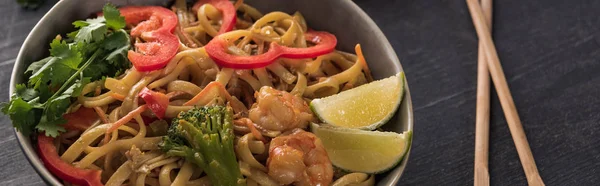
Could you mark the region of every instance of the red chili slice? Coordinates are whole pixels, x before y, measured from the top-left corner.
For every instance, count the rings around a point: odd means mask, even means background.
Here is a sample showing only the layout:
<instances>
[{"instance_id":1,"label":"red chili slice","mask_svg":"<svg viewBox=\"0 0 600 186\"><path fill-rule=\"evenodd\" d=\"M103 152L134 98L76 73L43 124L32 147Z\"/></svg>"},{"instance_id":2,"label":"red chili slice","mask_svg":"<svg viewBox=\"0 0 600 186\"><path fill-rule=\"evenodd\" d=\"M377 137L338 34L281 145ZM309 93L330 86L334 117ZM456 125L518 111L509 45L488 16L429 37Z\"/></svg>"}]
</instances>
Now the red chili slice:
<instances>
[{"instance_id":1,"label":"red chili slice","mask_svg":"<svg viewBox=\"0 0 600 186\"><path fill-rule=\"evenodd\" d=\"M148 108L161 120L164 116L169 103L169 97L162 93L153 91L147 88L144 88L138 95L145 101Z\"/></svg>"},{"instance_id":2,"label":"red chili slice","mask_svg":"<svg viewBox=\"0 0 600 186\"><path fill-rule=\"evenodd\" d=\"M124 7L119 9L127 24L134 26L129 34L133 37L141 37L145 42L135 44L136 51L130 50L128 53L128 57L134 66L139 71L150 71L157 70L164 67L177 53L179 46L179 39L173 34L178 22L177 15L168 9L157 6L132 6L128 7Z\"/></svg>"},{"instance_id":3,"label":"red chili slice","mask_svg":"<svg viewBox=\"0 0 600 186\"><path fill-rule=\"evenodd\" d=\"M228 68L243 69L249 69L265 67L273 62L280 57L297 59L306 58L312 58L332 52L334 50L337 43L337 39L334 35L327 32L317 31L309 31L305 33L305 39L317 45L305 48L293 48L280 45L274 42L271 43L268 51L260 55L248 56L238 56L227 53L228 42L225 38L217 37L213 38L205 47L207 53L219 66Z\"/></svg>"},{"instance_id":4,"label":"red chili slice","mask_svg":"<svg viewBox=\"0 0 600 186\"><path fill-rule=\"evenodd\" d=\"M192 8L192 9L195 13L200 7L201 6L205 4L210 4L214 6L216 8L221 11L223 19L221 26L219 30L218 35L233 30L234 27L236 23L236 10L233 4L228 0L200 0L196 2Z\"/></svg>"},{"instance_id":5,"label":"red chili slice","mask_svg":"<svg viewBox=\"0 0 600 186\"><path fill-rule=\"evenodd\" d=\"M52 173L61 179L75 185L92 186L102 186L101 176L102 171L96 170L86 169L82 169L75 167L69 163L66 162L61 159L58 154L57 149L53 142L54 138L46 136L44 133L39 133L37 141L37 146L38 154L40 158L43 162L45 167Z\"/></svg>"},{"instance_id":6,"label":"red chili slice","mask_svg":"<svg viewBox=\"0 0 600 186\"><path fill-rule=\"evenodd\" d=\"M82 107L75 112L63 115L63 118L67 120L67 123L63 127L69 131L84 131L90 127L94 122L98 120L98 114L93 110L95 109Z\"/></svg>"},{"instance_id":7,"label":"red chili slice","mask_svg":"<svg viewBox=\"0 0 600 186\"><path fill-rule=\"evenodd\" d=\"M306 40L317 45L306 48L299 48L283 47L282 52L283 53L280 57L297 59L308 58L312 58L332 52L335 48L337 44L337 39L334 35L327 32L321 31L307 31L304 35Z\"/></svg>"}]
</instances>

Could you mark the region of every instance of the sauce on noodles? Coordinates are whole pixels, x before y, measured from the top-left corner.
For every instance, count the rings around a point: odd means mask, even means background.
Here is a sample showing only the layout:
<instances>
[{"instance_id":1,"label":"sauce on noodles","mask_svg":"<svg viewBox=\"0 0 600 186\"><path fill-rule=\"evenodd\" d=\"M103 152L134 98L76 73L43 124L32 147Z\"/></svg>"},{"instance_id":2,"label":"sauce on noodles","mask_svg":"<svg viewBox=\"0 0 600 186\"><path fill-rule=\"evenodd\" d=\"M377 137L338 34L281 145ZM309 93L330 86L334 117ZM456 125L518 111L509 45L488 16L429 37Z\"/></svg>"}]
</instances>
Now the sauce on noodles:
<instances>
[{"instance_id":1,"label":"sauce on noodles","mask_svg":"<svg viewBox=\"0 0 600 186\"><path fill-rule=\"evenodd\" d=\"M181 113L202 106L224 106L232 109L235 154L240 171L247 185L374 185L374 176L361 173L345 173L334 169L319 139L306 129L309 123L319 121L308 107L309 100L335 94L369 82L373 80L367 65L354 54L336 50L308 58L277 58L270 64L257 68L226 68L216 64L204 47L215 37L226 38L226 53L237 56L259 56L272 50L275 45L297 49L308 48L320 45L305 38L312 31L300 12L289 14L281 12L269 12L265 14L240 0L232 4L237 12L233 22L226 20L232 17L220 0L203 0L193 8L181 0L177 0L171 8L177 18L177 25L172 32L180 42L176 54L157 70L138 70L135 66L124 71L121 75L91 82L82 87L81 93L69 107L67 130L56 138L54 143L61 160L80 169L101 170L101 183L108 185L211 185L211 181L204 170L184 158L168 155L159 149L159 144L166 134L172 120ZM165 48L166 44L147 38L143 33L130 35L135 48L133 52L159 55L161 48L140 45L154 42ZM143 24L136 32L155 29L156 25L142 22L131 25L128 19L127 30ZM152 24L166 24L159 21ZM222 29L230 26L232 30Z\"/></svg>"}]
</instances>

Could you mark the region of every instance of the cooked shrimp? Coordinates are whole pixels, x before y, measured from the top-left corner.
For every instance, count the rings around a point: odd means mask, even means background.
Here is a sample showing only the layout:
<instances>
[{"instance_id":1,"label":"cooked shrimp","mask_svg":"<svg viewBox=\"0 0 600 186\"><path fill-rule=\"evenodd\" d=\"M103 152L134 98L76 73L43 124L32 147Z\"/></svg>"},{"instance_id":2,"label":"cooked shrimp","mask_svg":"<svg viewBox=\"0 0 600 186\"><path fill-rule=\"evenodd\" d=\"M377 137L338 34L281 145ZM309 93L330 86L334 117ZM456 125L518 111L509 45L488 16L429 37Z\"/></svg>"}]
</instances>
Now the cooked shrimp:
<instances>
[{"instance_id":1,"label":"cooked shrimp","mask_svg":"<svg viewBox=\"0 0 600 186\"><path fill-rule=\"evenodd\" d=\"M285 91L280 91L268 86L264 86L259 91L255 93L256 103L254 103L249 111L249 118L258 125L263 128L276 131L284 131L296 128L305 128L309 122L313 120L313 116L307 103L300 97L295 96Z\"/></svg>"},{"instance_id":2,"label":"cooked shrimp","mask_svg":"<svg viewBox=\"0 0 600 186\"><path fill-rule=\"evenodd\" d=\"M297 185L310 185L325 186L331 184L333 177L333 170L331 162L320 140L313 134L297 128L292 134L285 136L281 136L274 138L271 142L269 149L269 156L267 161L268 175L270 176L281 184L286 185L293 183Z\"/></svg>"}]
</instances>

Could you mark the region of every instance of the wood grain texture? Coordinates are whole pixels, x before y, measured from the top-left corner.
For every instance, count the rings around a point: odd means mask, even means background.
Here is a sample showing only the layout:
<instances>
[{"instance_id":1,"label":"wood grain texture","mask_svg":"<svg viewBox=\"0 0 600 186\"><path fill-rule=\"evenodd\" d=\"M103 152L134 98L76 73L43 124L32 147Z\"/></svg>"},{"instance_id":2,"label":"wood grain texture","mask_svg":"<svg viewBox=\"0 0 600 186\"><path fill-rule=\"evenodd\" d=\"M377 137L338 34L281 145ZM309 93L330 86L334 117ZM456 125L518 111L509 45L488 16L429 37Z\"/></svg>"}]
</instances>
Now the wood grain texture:
<instances>
[{"instance_id":1,"label":"wood grain texture","mask_svg":"<svg viewBox=\"0 0 600 186\"><path fill-rule=\"evenodd\" d=\"M596 185L600 179L597 175L600 167L599 143L597 136L600 126L596 124L600 118L598 102L600 57L599 39L600 20L597 12L600 2L589 0L564 1L546 0L519 1L515 0L507 0L494 2L494 37L518 109L533 152L541 175L548 185ZM464 1L430 1L404 0L385 3L385 6L373 7L374 2L355 1L373 17L395 48L406 72L415 107L415 129L414 144L407 170L400 181L400 185L472 185L472 168L474 129L475 92L477 39ZM526 185L526 181L498 100L492 99L490 125L490 176L492 185Z\"/></svg>"},{"instance_id":2,"label":"wood grain texture","mask_svg":"<svg viewBox=\"0 0 600 186\"><path fill-rule=\"evenodd\" d=\"M524 130L515 105L504 73L491 35L491 31L487 25L487 22L482 8L477 0L466 0L478 37L480 43L483 47L486 55L486 60L492 80L503 110L513 140L526 176L527 178L528 185L533 186L545 186L541 177L540 176Z\"/></svg>"},{"instance_id":3,"label":"wood grain texture","mask_svg":"<svg viewBox=\"0 0 600 186\"><path fill-rule=\"evenodd\" d=\"M9 84L13 66L20 47L32 28L44 14L48 11L55 0L48 0L45 5L36 11L24 10L17 5L15 0L1 0L0 5L0 33L0 101L4 102L8 100L9 96ZM29 186L44 185L44 183L29 163L19 147L13 132L12 126L8 117L0 113L0 149L0 185L25 185Z\"/></svg>"},{"instance_id":4,"label":"wood grain texture","mask_svg":"<svg viewBox=\"0 0 600 186\"><path fill-rule=\"evenodd\" d=\"M592 0L503 0L494 2L494 33L495 43L518 110L541 175L547 185L597 185L600 181L600 112L600 12L600 1ZM475 103L476 93L477 49L478 41L465 2L461 0L353 0L372 17L389 39L402 62L412 94L415 112L414 143L406 171L398 185L471 185L473 181L473 167ZM12 65L22 42L32 27L49 8L50 0L38 11L23 11L11 0L1 0L0 5L0 98L4 102L8 97L8 84ZM490 129L490 149L489 168L492 185L526 185L526 180L499 103L492 90ZM24 157L15 140L10 124L5 116L0 116L2 123L0 127L0 185L44 185Z\"/></svg>"},{"instance_id":5,"label":"wood grain texture","mask_svg":"<svg viewBox=\"0 0 600 186\"><path fill-rule=\"evenodd\" d=\"M481 40L480 39L478 49L477 76L476 105L475 128L474 178L473 186L489 186L489 168L488 164L489 154L489 129L490 107L490 75L487 63L485 51ZM481 0L480 3L485 15L486 24L490 31L492 30L492 26L493 0Z\"/></svg>"}]
</instances>

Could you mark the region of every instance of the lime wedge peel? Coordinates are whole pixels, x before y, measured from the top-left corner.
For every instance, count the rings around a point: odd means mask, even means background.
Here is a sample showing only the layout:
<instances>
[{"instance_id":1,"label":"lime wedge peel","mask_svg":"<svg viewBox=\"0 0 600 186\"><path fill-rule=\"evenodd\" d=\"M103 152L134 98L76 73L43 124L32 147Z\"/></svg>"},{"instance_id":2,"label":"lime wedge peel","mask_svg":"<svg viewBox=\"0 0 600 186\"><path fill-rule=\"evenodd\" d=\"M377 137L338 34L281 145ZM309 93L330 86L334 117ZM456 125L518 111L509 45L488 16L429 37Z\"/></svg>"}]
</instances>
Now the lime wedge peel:
<instances>
[{"instance_id":1,"label":"lime wedge peel","mask_svg":"<svg viewBox=\"0 0 600 186\"><path fill-rule=\"evenodd\" d=\"M312 123L311 128L312 132L321 139L324 146L333 165L343 170L351 172L360 172L374 174L385 172L391 169L400 163L410 148L412 137L412 131L407 131L401 134L391 132L367 131L356 129L341 128L329 125L320 125Z\"/></svg>"},{"instance_id":2,"label":"lime wedge peel","mask_svg":"<svg viewBox=\"0 0 600 186\"><path fill-rule=\"evenodd\" d=\"M312 100L310 106L313 112L322 122L336 126L366 130L373 130L386 123L389 119L393 117L403 99L405 82L404 77L404 73L401 72L393 76L366 84L328 97Z\"/></svg>"}]
</instances>

